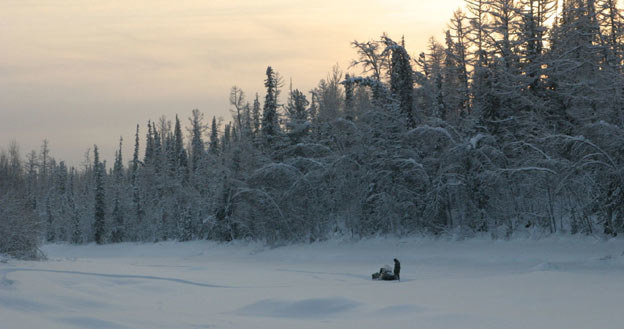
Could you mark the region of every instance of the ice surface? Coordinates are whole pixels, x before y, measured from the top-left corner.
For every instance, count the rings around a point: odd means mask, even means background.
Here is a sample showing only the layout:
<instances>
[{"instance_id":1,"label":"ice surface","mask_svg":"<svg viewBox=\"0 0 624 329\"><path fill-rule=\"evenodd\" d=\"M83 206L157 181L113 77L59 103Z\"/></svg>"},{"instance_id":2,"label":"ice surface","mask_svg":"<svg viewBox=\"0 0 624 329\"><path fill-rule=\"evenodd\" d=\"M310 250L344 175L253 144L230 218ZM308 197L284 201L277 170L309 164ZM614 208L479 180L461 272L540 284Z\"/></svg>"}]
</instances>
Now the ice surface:
<instances>
[{"instance_id":1,"label":"ice surface","mask_svg":"<svg viewBox=\"0 0 624 329\"><path fill-rule=\"evenodd\" d=\"M569 237L554 237L546 239L501 241L479 240L456 241L425 239L374 239L357 242L337 241L273 248L247 243L221 244L203 241L180 243L94 245L78 246L58 244L42 247L49 260L38 262L10 260L0 264L0 328L258 328L513 328L621 328L624 321L620 303L624 294L624 240ZM396 257L402 262L401 282L372 281L369 275Z\"/></svg>"}]
</instances>

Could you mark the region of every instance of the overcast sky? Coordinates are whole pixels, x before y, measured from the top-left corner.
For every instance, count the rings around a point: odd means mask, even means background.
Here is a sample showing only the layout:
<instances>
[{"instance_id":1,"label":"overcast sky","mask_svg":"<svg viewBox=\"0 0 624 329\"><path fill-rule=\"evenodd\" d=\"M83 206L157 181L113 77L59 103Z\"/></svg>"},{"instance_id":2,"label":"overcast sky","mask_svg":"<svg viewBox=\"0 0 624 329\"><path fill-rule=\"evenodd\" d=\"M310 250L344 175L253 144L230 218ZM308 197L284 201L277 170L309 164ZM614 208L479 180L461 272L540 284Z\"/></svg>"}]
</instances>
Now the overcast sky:
<instances>
[{"instance_id":1,"label":"overcast sky","mask_svg":"<svg viewBox=\"0 0 624 329\"><path fill-rule=\"evenodd\" d=\"M79 166L86 150L94 144L100 145L104 157L111 160L120 136L124 137L124 155L130 155L136 123L140 124L142 137L147 119L157 119L163 115L173 119L177 113L186 125L192 109L199 108L207 117L222 116L229 120L228 94L232 85L240 86L250 98L257 92L263 97L263 82L266 66L271 65L287 80L292 77L293 87L307 92L337 64L345 71L355 54L349 43L354 40L365 41L379 37L384 31L398 41L404 34L407 49L413 56L425 49L428 37L434 36L442 43L442 33L454 10L462 6L462 0L417 1L413 0L317 0L313 1L283 0L2 0L0 19L0 148L6 149L11 140L17 141L24 155L33 149L38 150L44 137L49 140L53 157Z\"/></svg>"}]
</instances>

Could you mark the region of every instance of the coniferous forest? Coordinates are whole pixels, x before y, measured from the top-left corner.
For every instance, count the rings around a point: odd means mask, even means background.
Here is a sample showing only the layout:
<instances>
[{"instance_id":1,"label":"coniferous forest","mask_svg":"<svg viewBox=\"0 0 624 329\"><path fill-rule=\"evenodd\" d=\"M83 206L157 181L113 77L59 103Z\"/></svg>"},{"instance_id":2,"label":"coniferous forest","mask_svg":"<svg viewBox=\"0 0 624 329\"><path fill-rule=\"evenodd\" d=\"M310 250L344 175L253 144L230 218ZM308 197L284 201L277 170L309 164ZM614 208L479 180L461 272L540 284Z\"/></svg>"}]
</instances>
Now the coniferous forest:
<instances>
[{"instance_id":1,"label":"coniferous forest","mask_svg":"<svg viewBox=\"0 0 624 329\"><path fill-rule=\"evenodd\" d=\"M365 237L380 235L458 235L466 238L481 233L500 240L521 232L614 235L624 232L624 17L615 0L467 0L465 10L453 13L442 43L431 38L427 49L412 59L403 41L384 34L379 39L353 42L354 60L348 74L336 67L311 91L302 91L284 81L274 67L266 67L264 94L249 95L235 86L229 95L232 117L225 123L196 109L182 117L162 118L137 125L135 141L121 141L113 163L104 162L97 146L90 147L82 167L74 168L55 158L46 140L40 150L23 155L14 142L0 156L0 252L24 257L35 256L38 243L61 241L73 243L210 239L224 241L242 239L259 240L272 245L326 239L336 236ZM134 149L131 159L121 157L126 146Z\"/></svg>"}]
</instances>

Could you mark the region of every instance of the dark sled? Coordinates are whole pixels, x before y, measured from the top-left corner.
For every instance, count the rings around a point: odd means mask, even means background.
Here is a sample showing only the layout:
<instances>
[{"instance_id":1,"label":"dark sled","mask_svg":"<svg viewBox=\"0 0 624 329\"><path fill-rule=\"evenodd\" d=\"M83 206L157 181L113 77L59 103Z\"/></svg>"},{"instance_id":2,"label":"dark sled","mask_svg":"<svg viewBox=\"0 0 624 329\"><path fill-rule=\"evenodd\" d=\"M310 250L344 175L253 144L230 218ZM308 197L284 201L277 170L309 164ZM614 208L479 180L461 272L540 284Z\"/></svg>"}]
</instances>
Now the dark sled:
<instances>
[{"instance_id":1,"label":"dark sled","mask_svg":"<svg viewBox=\"0 0 624 329\"><path fill-rule=\"evenodd\" d=\"M372 274L372 279L375 280L391 281L397 279L395 275L389 269L385 268L381 268L379 272L376 272Z\"/></svg>"}]
</instances>

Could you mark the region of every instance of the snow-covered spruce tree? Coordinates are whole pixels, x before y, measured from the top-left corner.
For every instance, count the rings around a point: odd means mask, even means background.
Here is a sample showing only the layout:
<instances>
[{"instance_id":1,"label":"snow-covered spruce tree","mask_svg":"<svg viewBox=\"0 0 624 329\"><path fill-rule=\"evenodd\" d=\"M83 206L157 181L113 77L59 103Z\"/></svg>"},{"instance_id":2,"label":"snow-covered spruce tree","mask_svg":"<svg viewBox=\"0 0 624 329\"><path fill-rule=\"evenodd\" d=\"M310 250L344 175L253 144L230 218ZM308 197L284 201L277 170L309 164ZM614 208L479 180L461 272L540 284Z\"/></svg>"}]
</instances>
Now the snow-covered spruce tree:
<instances>
[{"instance_id":1,"label":"snow-covered spruce tree","mask_svg":"<svg viewBox=\"0 0 624 329\"><path fill-rule=\"evenodd\" d=\"M74 244L79 244L83 242L83 232L79 213L74 191L75 189L76 171L74 167L70 170L69 179L69 186L68 203L72 212L70 219L70 225L68 228L71 233L70 234L69 241Z\"/></svg>"},{"instance_id":2,"label":"snow-covered spruce tree","mask_svg":"<svg viewBox=\"0 0 624 329\"><path fill-rule=\"evenodd\" d=\"M55 215L49 199L52 194L51 187L50 170L52 159L50 155L50 145L48 140L44 139L41 146L39 154L38 182L37 197L38 201L36 202L37 208L35 209L36 213L39 217L39 220L46 223L45 229L46 233L46 240L53 240L54 238Z\"/></svg>"},{"instance_id":3,"label":"snow-covered spruce tree","mask_svg":"<svg viewBox=\"0 0 624 329\"><path fill-rule=\"evenodd\" d=\"M142 164L139 168L136 181L137 188L135 190L138 194L136 198L139 207L135 209L137 213L136 227L133 229L136 234L136 239L140 241L153 241L154 237L154 229L152 213L155 209L156 197L158 195L157 186L158 179L156 170L158 159L156 148L158 136L154 126L151 121L147 121L147 131L145 137L145 149Z\"/></svg>"},{"instance_id":4,"label":"snow-covered spruce tree","mask_svg":"<svg viewBox=\"0 0 624 329\"><path fill-rule=\"evenodd\" d=\"M57 197L55 201L58 215L58 221L57 239L60 241L68 241L71 230L70 229L71 225L70 220L74 214L74 210L69 200L71 193L69 183L69 171L64 161L60 161L54 170L54 184Z\"/></svg>"},{"instance_id":5,"label":"snow-covered spruce tree","mask_svg":"<svg viewBox=\"0 0 624 329\"><path fill-rule=\"evenodd\" d=\"M116 243L121 242L124 240L126 233L126 221L127 223L126 215L127 211L126 210L125 200L128 200L125 196L125 187L122 151L122 146L123 138L120 138L119 149L116 151L112 174L111 187L113 198L112 202L111 227L111 242Z\"/></svg>"},{"instance_id":6,"label":"snow-covered spruce tree","mask_svg":"<svg viewBox=\"0 0 624 329\"><path fill-rule=\"evenodd\" d=\"M238 136L240 139L251 140L253 139L252 116L252 110L250 102L245 102L242 112L243 112L242 117L242 126Z\"/></svg>"},{"instance_id":7,"label":"snow-covered spruce tree","mask_svg":"<svg viewBox=\"0 0 624 329\"><path fill-rule=\"evenodd\" d=\"M216 117L213 116L211 127L211 131L209 148L209 152L213 155L217 155L219 152L219 141L217 124Z\"/></svg>"},{"instance_id":8,"label":"snow-covered spruce tree","mask_svg":"<svg viewBox=\"0 0 624 329\"><path fill-rule=\"evenodd\" d=\"M204 135L206 128L203 122L203 115L199 110L195 109L192 113L192 117L190 119L191 125L190 129L191 133L191 144L190 148L191 168L191 176L189 181L194 190L204 198L208 198L211 193L210 179L211 159L216 153L217 140L212 140L214 133L211 136L211 140L209 148L210 156L206 149L204 139ZM213 118L213 127L212 132L216 131L216 118Z\"/></svg>"},{"instance_id":9,"label":"snow-covered spruce tree","mask_svg":"<svg viewBox=\"0 0 624 329\"><path fill-rule=\"evenodd\" d=\"M175 145L173 149L175 157L175 172L176 178L180 181L187 181L189 172L188 163L188 156L187 152L184 147L184 139L181 126L180 121L176 114L174 133L174 143Z\"/></svg>"},{"instance_id":10,"label":"snow-covered spruce tree","mask_svg":"<svg viewBox=\"0 0 624 329\"><path fill-rule=\"evenodd\" d=\"M233 209L232 200L233 195L232 190L233 187L226 173L224 174L221 191L221 194L217 203L217 207L215 213L215 221L212 230L212 238L223 241L231 241L239 237L237 226L232 220L232 213Z\"/></svg>"},{"instance_id":11,"label":"snow-covered spruce tree","mask_svg":"<svg viewBox=\"0 0 624 329\"><path fill-rule=\"evenodd\" d=\"M77 220L80 233L80 242L88 242L93 241L93 227L95 196L94 181L95 181L92 155L92 150L90 147L85 153L85 157L82 166L82 170L76 170L76 173L73 184L74 197Z\"/></svg>"},{"instance_id":12,"label":"snow-covered spruce tree","mask_svg":"<svg viewBox=\"0 0 624 329\"><path fill-rule=\"evenodd\" d=\"M39 165L40 163L39 172L39 196L42 200L46 196L49 186L49 175L50 153L50 147L48 139L44 139L42 143L41 148L39 155Z\"/></svg>"},{"instance_id":13,"label":"snow-covered spruce tree","mask_svg":"<svg viewBox=\"0 0 624 329\"><path fill-rule=\"evenodd\" d=\"M47 230L46 239L49 241L67 241L68 224L67 221L70 217L71 212L67 200L67 181L68 175L67 168L63 160L58 163L52 158L50 158L48 167L49 177L49 188L44 200L45 208L45 213L47 224Z\"/></svg>"},{"instance_id":14,"label":"snow-covered spruce tree","mask_svg":"<svg viewBox=\"0 0 624 329\"><path fill-rule=\"evenodd\" d=\"M255 138L259 137L260 133L261 123L261 105L260 103L258 94L256 93L254 100L251 114L252 120L252 124L253 134Z\"/></svg>"},{"instance_id":15,"label":"snow-covered spruce tree","mask_svg":"<svg viewBox=\"0 0 624 329\"><path fill-rule=\"evenodd\" d=\"M205 157L205 148L203 139L203 135L205 128L203 122L203 114L197 109L192 110L192 115L189 119L191 125L190 130L190 135L191 142L190 151L190 168L192 174L196 173L202 165L204 161Z\"/></svg>"},{"instance_id":16,"label":"snow-covered spruce tree","mask_svg":"<svg viewBox=\"0 0 624 329\"><path fill-rule=\"evenodd\" d=\"M310 124L308 120L307 109L309 102L303 93L297 89L293 90L291 88L286 109L287 118L286 127L288 136L290 139L292 144L296 144L300 142L302 138L306 135Z\"/></svg>"},{"instance_id":17,"label":"snow-covered spruce tree","mask_svg":"<svg viewBox=\"0 0 624 329\"><path fill-rule=\"evenodd\" d=\"M183 191L184 185L184 173L180 171L180 167L178 152L185 152L183 145L183 141L177 142L175 135L175 127L172 131L172 122L163 117L161 118L157 132L161 139L161 155L160 159L162 171L158 172L157 181L156 192L153 197L153 201L155 204L155 210L152 214L152 221L155 225L155 240L161 240L176 239L178 231L177 227L181 214L181 205L178 196ZM176 150L176 145L182 148L180 151Z\"/></svg>"},{"instance_id":18,"label":"snow-covered spruce tree","mask_svg":"<svg viewBox=\"0 0 624 329\"><path fill-rule=\"evenodd\" d=\"M141 225L145 215L143 207L142 195L141 191L142 187L140 183L140 169L142 168L142 164L139 159L139 150L140 146L139 135L139 125L137 124L135 136L135 141L132 161L130 164L130 186L132 193L132 204L128 223L127 224L127 229L126 236L128 240L133 241L138 240L139 234L138 229Z\"/></svg>"},{"instance_id":19,"label":"snow-covered spruce tree","mask_svg":"<svg viewBox=\"0 0 624 329\"><path fill-rule=\"evenodd\" d=\"M105 216L106 212L105 195L105 176L106 174L104 164L99 159L99 153L97 145L94 145L94 187L95 191L94 208L93 230L94 234L94 241L98 244L102 244L106 242L106 220Z\"/></svg>"},{"instance_id":20,"label":"snow-covered spruce tree","mask_svg":"<svg viewBox=\"0 0 624 329\"><path fill-rule=\"evenodd\" d=\"M27 161L25 166L26 184L26 193L28 198L27 202L29 206L33 210L37 208L37 204L38 198L37 199L38 183L38 176L37 167L39 166L36 151L32 150L27 157Z\"/></svg>"},{"instance_id":21,"label":"snow-covered spruce tree","mask_svg":"<svg viewBox=\"0 0 624 329\"><path fill-rule=\"evenodd\" d=\"M390 52L390 63L389 67L390 81L390 90L394 97L398 100L400 112L406 117L407 121L408 127L412 128L416 125L415 115L413 109L414 102L413 97L414 92L413 87L414 83L413 78L413 71L411 65L411 59L405 48L404 43L398 44L384 34L381 39L386 46L385 52Z\"/></svg>"},{"instance_id":22,"label":"snow-covered spruce tree","mask_svg":"<svg viewBox=\"0 0 624 329\"><path fill-rule=\"evenodd\" d=\"M228 151L231 141L231 137L232 123L230 122L225 125L223 135L221 139L221 146L220 148L224 153Z\"/></svg>"},{"instance_id":23,"label":"snow-covered spruce tree","mask_svg":"<svg viewBox=\"0 0 624 329\"><path fill-rule=\"evenodd\" d=\"M154 160L154 139L151 121L148 120L147 126L146 141L144 154L143 163L145 166L152 165L152 164Z\"/></svg>"},{"instance_id":24,"label":"snow-covered spruce tree","mask_svg":"<svg viewBox=\"0 0 624 329\"><path fill-rule=\"evenodd\" d=\"M268 146L272 145L275 141L276 136L278 135L280 131L277 108L278 108L278 99L279 89L278 83L279 84L277 76L274 70L268 65L266 72L265 86L266 90L265 100L262 115L261 131L265 145Z\"/></svg>"},{"instance_id":25,"label":"snow-covered spruce tree","mask_svg":"<svg viewBox=\"0 0 624 329\"><path fill-rule=\"evenodd\" d=\"M165 164L164 158L165 152L164 153L166 132L161 122L160 131L157 127L155 122L152 122L153 146L153 154L151 164L153 170L157 177L160 177L163 173L163 167ZM159 184L160 180L157 181Z\"/></svg>"},{"instance_id":26,"label":"snow-covered spruce tree","mask_svg":"<svg viewBox=\"0 0 624 329\"><path fill-rule=\"evenodd\" d=\"M46 224L47 224L46 235L46 239L49 243L56 240L56 231L58 224L56 221L57 215L55 210L52 206L52 196L48 195L44 201L45 207Z\"/></svg>"}]
</instances>

